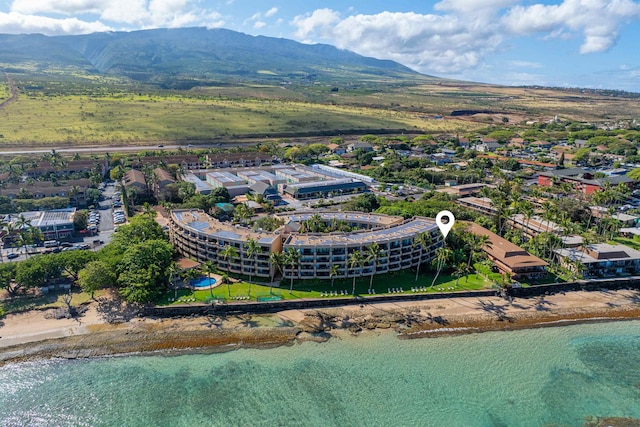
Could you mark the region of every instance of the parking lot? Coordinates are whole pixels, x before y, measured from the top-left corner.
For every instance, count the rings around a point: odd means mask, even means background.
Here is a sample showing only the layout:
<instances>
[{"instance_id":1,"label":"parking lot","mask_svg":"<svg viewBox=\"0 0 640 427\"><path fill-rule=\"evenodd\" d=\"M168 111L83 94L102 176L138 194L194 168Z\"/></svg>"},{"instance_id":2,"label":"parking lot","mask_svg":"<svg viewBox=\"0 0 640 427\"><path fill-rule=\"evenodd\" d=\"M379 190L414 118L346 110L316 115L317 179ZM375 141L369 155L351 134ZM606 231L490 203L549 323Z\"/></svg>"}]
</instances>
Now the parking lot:
<instances>
[{"instance_id":1,"label":"parking lot","mask_svg":"<svg viewBox=\"0 0 640 427\"><path fill-rule=\"evenodd\" d=\"M43 253L60 252L64 250L96 250L110 242L114 231L114 211L113 203L118 204L120 200L113 183L105 185L103 192L103 198L96 209L89 211L89 220L87 232L65 242L60 242L59 247L37 247L29 248L29 255L33 255ZM23 247L2 249L2 260L20 261L27 258ZM121 211L121 208L116 208L116 211Z\"/></svg>"}]
</instances>

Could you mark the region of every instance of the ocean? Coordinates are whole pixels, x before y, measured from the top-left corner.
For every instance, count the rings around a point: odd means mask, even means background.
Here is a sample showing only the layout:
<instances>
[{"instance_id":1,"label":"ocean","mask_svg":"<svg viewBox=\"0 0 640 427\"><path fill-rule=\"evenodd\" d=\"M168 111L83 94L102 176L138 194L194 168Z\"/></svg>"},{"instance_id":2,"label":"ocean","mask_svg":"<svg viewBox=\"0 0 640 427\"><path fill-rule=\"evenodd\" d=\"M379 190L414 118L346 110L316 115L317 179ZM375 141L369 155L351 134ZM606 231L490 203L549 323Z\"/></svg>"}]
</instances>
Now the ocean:
<instances>
[{"instance_id":1,"label":"ocean","mask_svg":"<svg viewBox=\"0 0 640 427\"><path fill-rule=\"evenodd\" d=\"M640 321L624 321L424 339L400 340L389 332L332 340L320 344L310 342L272 349L242 349L224 353L206 354L135 356L79 360L57 360L6 365L0 369L0 426L490 426L582 426L588 416L640 418Z\"/></svg>"}]
</instances>

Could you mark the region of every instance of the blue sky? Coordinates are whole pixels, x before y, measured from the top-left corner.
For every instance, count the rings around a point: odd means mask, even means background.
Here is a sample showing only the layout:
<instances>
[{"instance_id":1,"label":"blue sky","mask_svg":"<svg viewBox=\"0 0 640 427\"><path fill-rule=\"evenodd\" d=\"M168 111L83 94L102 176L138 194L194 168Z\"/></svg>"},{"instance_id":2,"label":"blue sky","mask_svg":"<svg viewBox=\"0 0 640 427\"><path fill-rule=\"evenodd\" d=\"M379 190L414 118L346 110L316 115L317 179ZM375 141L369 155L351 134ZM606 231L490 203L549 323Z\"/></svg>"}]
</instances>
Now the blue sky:
<instances>
[{"instance_id":1,"label":"blue sky","mask_svg":"<svg viewBox=\"0 0 640 427\"><path fill-rule=\"evenodd\" d=\"M307 43L327 43L368 56L394 60L425 74L473 81L514 85L543 85L618 89L640 92L640 0L560 0L539 2L535 0L449 0L433 1L397 0L392 2L376 0L275 1L243 0L0 0L0 33L41 33L49 35L86 33L98 31L131 30L165 27L206 26L210 28L226 28L250 34L288 38Z\"/></svg>"}]
</instances>

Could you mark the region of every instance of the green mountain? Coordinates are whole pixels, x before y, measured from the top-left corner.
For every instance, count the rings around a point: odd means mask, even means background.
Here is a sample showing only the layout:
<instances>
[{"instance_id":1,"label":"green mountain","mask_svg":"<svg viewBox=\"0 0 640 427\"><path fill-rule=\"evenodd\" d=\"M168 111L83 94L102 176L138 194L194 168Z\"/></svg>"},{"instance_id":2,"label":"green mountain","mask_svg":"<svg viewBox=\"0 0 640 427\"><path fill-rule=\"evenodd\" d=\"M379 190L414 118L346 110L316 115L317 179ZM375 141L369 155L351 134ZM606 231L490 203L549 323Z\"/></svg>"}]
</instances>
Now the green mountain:
<instances>
[{"instance_id":1,"label":"green mountain","mask_svg":"<svg viewBox=\"0 0 640 427\"><path fill-rule=\"evenodd\" d=\"M183 88L201 84L217 84L243 81L268 82L291 81L321 81L325 82L411 80L433 80L393 61L369 58L325 44L309 45L285 39L248 35L224 29L184 28L180 29L162 29L127 32L97 33L86 35L48 37L40 35L0 35L0 63L5 67L27 64L38 69L78 67L90 72L114 76L124 76L140 82Z\"/></svg>"}]
</instances>

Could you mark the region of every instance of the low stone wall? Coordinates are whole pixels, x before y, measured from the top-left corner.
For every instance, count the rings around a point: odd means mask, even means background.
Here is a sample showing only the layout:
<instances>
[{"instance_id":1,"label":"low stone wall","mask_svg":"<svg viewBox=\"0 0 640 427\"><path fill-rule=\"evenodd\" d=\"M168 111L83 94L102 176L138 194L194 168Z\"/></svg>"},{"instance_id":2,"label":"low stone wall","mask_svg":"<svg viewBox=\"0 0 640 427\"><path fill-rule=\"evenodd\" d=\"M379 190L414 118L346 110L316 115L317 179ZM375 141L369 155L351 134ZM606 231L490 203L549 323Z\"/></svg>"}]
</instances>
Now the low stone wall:
<instances>
[{"instance_id":1,"label":"low stone wall","mask_svg":"<svg viewBox=\"0 0 640 427\"><path fill-rule=\"evenodd\" d=\"M635 289L640 289L640 277L632 277L605 279L599 279L562 283L539 285L523 288L512 289L502 292L498 290L484 290L421 294L405 293L401 294L368 296L355 298L349 297L325 299L310 299L261 302L233 303L210 305L200 304L158 307L154 306L146 307L140 311L143 316L164 317L178 317L196 315L227 314L238 314L251 313L255 314L272 313L285 310L336 307L355 304L365 304L389 302L434 300L446 298L458 298L500 296L508 296L524 298L560 292L581 291L597 291L603 289L613 290L630 288Z\"/></svg>"}]
</instances>

